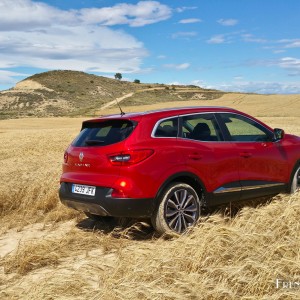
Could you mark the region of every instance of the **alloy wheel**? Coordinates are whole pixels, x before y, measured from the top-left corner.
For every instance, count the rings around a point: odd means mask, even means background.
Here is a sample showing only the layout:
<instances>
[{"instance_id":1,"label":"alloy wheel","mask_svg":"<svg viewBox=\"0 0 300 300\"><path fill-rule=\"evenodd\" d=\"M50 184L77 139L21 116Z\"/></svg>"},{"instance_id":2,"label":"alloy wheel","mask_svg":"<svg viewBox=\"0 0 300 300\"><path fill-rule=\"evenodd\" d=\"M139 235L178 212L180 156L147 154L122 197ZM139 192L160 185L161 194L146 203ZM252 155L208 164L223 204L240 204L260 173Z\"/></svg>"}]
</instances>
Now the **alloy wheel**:
<instances>
[{"instance_id":1,"label":"alloy wheel","mask_svg":"<svg viewBox=\"0 0 300 300\"><path fill-rule=\"evenodd\" d=\"M185 231L189 227L195 224L198 218L199 212L198 201L192 192L187 189L178 189L173 192L168 198L166 202L165 211L165 219L169 227L174 231L181 233Z\"/></svg>"}]
</instances>

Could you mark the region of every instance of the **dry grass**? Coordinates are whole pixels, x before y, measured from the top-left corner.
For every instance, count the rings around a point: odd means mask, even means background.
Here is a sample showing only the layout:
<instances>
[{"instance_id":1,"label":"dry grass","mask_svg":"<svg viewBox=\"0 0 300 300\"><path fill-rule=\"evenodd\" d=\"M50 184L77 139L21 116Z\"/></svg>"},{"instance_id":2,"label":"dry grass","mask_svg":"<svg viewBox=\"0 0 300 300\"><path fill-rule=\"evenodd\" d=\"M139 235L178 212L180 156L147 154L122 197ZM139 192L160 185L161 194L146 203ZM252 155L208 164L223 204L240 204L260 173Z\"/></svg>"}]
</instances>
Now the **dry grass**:
<instances>
[{"instance_id":1,"label":"dry grass","mask_svg":"<svg viewBox=\"0 0 300 300\"><path fill-rule=\"evenodd\" d=\"M2 122L0 137L2 143L0 149L1 163L0 176L1 180L0 201L0 215L4 222L4 226L0 230L19 224L23 225L27 223L41 221L51 212L53 216L58 219L65 218L64 215L70 213L73 218L74 213L58 205L57 191L59 186L59 179L63 152L67 145L77 133L80 127L80 122L78 119L76 125L73 119L65 122L74 122L74 128L69 128L69 130L56 126L57 122L61 122L64 128L65 119L60 120L49 119L37 120L8 120Z\"/></svg>"},{"instance_id":2,"label":"dry grass","mask_svg":"<svg viewBox=\"0 0 300 300\"><path fill-rule=\"evenodd\" d=\"M56 118L58 119L7 120L1 121L0 137L1 177L0 202L0 299L190 299L299 299L300 288L276 288L276 279L294 282L300 282L300 234L299 227L300 209L299 194L292 196L281 195L258 207L253 206L243 207L235 216L230 217L222 210L202 222L187 235L172 239L157 238L148 223L124 224L93 222L82 215L66 208L59 204L57 193L63 151L79 130L81 119ZM260 98L245 97L238 103L226 97L221 104L218 100L210 101L212 105L232 106L251 113L275 127L282 127L288 132L300 135L299 96L286 97L287 104L276 110L285 98L275 99Z\"/></svg>"}]
</instances>

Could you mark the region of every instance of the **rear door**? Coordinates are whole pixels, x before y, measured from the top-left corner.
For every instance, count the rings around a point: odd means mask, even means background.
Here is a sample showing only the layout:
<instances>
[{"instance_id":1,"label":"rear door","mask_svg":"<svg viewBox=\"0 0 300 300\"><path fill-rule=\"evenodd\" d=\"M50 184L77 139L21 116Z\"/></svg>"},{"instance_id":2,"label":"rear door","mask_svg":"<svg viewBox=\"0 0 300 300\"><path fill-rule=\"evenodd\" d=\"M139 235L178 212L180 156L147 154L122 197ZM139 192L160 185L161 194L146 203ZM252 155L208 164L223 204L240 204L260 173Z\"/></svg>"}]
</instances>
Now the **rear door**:
<instances>
[{"instance_id":1,"label":"rear door","mask_svg":"<svg viewBox=\"0 0 300 300\"><path fill-rule=\"evenodd\" d=\"M182 138L177 141L180 147L188 170L198 176L204 184L207 192L206 199L211 202L208 205L220 204L222 202L227 202L229 198L233 201L239 199L241 189L239 180L237 156L234 150L234 146L231 142L225 141L221 132L217 121L213 113L202 113L184 116L181 116L180 120L181 128L181 134Z\"/></svg>"}]
</instances>

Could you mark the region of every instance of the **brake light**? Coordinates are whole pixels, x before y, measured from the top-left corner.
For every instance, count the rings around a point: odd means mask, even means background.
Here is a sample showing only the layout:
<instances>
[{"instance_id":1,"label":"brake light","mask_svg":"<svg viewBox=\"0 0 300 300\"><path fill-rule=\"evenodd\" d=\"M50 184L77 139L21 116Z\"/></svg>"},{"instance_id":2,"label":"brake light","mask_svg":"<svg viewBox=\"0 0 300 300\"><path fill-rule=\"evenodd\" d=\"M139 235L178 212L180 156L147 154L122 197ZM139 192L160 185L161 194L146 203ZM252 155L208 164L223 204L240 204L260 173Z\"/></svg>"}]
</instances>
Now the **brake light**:
<instances>
[{"instance_id":1,"label":"brake light","mask_svg":"<svg viewBox=\"0 0 300 300\"><path fill-rule=\"evenodd\" d=\"M112 154L108 156L109 160L110 161L112 165L123 166L136 164L142 161L151 156L154 152L152 149L145 149L139 150L141 149L137 150L134 150L123 152L116 154Z\"/></svg>"}]
</instances>

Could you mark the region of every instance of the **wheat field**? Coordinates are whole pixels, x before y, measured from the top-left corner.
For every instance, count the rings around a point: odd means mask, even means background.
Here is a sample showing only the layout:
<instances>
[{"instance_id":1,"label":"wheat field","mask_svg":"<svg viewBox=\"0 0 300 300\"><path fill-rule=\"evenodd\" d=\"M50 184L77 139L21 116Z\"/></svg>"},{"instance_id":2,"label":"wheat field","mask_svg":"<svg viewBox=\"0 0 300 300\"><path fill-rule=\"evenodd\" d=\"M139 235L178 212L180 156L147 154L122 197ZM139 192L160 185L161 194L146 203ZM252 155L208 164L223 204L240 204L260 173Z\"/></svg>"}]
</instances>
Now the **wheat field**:
<instances>
[{"instance_id":1,"label":"wheat field","mask_svg":"<svg viewBox=\"0 0 300 300\"><path fill-rule=\"evenodd\" d=\"M201 222L186 235L170 239L156 236L147 221L124 221L94 222L80 213L60 205L57 194L64 150L79 131L83 118L42 118L9 120L0 121L0 157L1 161L0 176L0 299L300 299L300 195L280 195L263 202L249 203L233 213L224 208L213 214L202 218ZM288 133L300 135L300 95L289 96L227 95L217 100L184 102L184 105L218 105L234 107L258 117L273 127L283 128ZM134 107L125 107L125 111L157 109L157 105ZM163 103L164 107L182 106L182 102ZM103 113L117 112L115 108Z\"/></svg>"}]
</instances>

